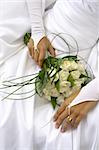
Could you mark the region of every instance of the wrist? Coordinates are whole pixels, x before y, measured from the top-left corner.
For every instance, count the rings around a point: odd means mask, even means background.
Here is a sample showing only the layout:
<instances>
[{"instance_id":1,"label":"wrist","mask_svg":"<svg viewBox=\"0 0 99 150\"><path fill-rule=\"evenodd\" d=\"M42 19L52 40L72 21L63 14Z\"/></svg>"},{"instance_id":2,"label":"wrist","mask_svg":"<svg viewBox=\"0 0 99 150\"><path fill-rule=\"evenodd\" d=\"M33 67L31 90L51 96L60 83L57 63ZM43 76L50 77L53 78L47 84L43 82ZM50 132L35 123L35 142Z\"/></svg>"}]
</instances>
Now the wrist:
<instances>
[{"instance_id":1,"label":"wrist","mask_svg":"<svg viewBox=\"0 0 99 150\"><path fill-rule=\"evenodd\" d=\"M31 38L33 39L34 43L34 48L37 49L37 46L40 41L47 36L45 34L44 32L38 32L40 33L32 34Z\"/></svg>"}]
</instances>

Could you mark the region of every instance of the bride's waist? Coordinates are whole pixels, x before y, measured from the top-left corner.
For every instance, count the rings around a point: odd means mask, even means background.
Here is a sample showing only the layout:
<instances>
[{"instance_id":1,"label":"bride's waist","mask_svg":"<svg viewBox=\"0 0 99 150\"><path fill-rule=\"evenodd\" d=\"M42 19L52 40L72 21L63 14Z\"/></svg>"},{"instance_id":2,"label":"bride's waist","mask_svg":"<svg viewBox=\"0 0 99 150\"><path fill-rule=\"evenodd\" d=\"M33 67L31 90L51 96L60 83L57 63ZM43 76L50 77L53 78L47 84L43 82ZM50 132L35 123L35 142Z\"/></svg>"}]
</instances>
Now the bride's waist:
<instances>
[{"instance_id":1,"label":"bride's waist","mask_svg":"<svg viewBox=\"0 0 99 150\"><path fill-rule=\"evenodd\" d=\"M0 39L12 44L14 42L22 41L25 33L30 31L30 23L28 18L23 18L23 20L21 16L20 18L10 19L8 19L0 20Z\"/></svg>"},{"instance_id":2,"label":"bride's waist","mask_svg":"<svg viewBox=\"0 0 99 150\"><path fill-rule=\"evenodd\" d=\"M8 42L2 39L0 39L0 65L3 63L12 56L24 49L25 45L23 41L24 40L17 41L16 43L16 41L12 43L8 43Z\"/></svg>"}]
</instances>

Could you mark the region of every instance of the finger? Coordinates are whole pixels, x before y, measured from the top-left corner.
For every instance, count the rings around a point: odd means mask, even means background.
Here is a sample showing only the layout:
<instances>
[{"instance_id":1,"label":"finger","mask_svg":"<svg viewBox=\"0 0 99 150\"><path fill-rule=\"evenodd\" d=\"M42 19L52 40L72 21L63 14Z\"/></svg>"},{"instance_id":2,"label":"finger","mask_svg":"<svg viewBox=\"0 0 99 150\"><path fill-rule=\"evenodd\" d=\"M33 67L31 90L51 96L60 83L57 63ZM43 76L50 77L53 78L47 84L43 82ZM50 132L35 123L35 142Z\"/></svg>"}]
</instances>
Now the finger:
<instances>
[{"instance_id":1,"label":"finger","mask_svg":"<svg viewBox=\"0 0 99 150\"><path fill-rule=\"evenodd\" d=\"M29 51L31 51L30 56L31 54L32 59L34 59L34 48Z\"/></svg>"},{"instance_id":2,"label":"finger","mask_svg":"<svg viewBox=\"0 0 99 150\"><path fill-rule=\"evenodd\" d=\"M68 115L68 110L66 108L64 112L63 110L63 112L58 118L56 121L55 127L57 128L61 127L60 126L67 117Z\"/></svg>"},{"instance_id":3,"label":"finger","mask_svg":"<svg viewBox=\"0 0 99 150\"><path fill-rule=\"evenodd\" d=\"M73 126L74 129L77 128L82 119L81 116L78 116L75 121L74 125Z\"/></svg>"},{"instance_id":4,"label":"finger","mask_svg":"<svg viewBox=\"0 0 99 150\"><path fill-rule=\"evenodd\" d=\"M80 105L84 106L83 107L82 111L81 109L77 118L78 119L76 119L73 127L76 128L77 128L82 119L84 119L86 117L87 113L90 109L90 108L94 108L91 106L95 106L97 104L92 102L90 103L91 102L87 102L91 104L87 105L85 104L87 103L78 104Z\"/></svg>"},{"instance_id":5,"label":"finger","mask_svg":"<svg viewBox=\"0 0 99 150\"><path fill-rule=\"evenodd\" d=\"M53 117L53 121L56 121L61 113L65 110L67 106L65 102L62 103L62 104L58 109Z\"/></svg>"},{"instance_id":6,"label":"finger","mask_svg":"<svg viewBox=\"0 0 99 150\"><path fill-rule=\"evenodd\" d=\"M53 118L54 121L56 121L59 116L66 108L70 103L71 101L71 96L65 100L56 112Z\"/></svg>"},{"instance_id":7,"label":"finger","mask_svg":"<svg viewBox=\"0 0 99 150\"><path fill-rule=\"evenodd\" d=\"M30 56L32 56L33 59L34 53L34 44L32 40L30 39L29 43L27 45L29 50Z\"/></svg>"},{"instance_id":8,"label":"finger","mask_svg":"<svg viewBox=\"0 0 99 150\"><path fill-rule=\"evenodd\" d=\"M55 114L53 118L54 121L56 121L59 116L65 109L73 100L77 95L78 95L79 91L77 91L74 93L64 101L58 110ZM73 111L73 108L72 109Z\"/></svg>"},{"instance_id":9,"label":"finger","mask_svg":"<svg viewBox=\"0 0 99 150\"><path fill-rule=\"evenodd\" d=\"M53 57L57 56L56 55L55 50L52 46L51 44L49 47L49 50L48 50Z\"/></svg>"},{"instance_id":10,"label":"finger","mask_svg":"<svg viewBox=\"0 0 99 150\"><path fill-rule=\"evenodd\" d=\"M67 117L67 123L70 124L71 126L74 126L75 121L79 114L74 112L69 116L69 118ZM71 118L69 119L69 118Z\"/></svg>"},{"instance_id":11,"label":"finger","mask_svg":"<svg viewBox=\"0 0 99 150\"><path fill-rule=\"evenodd\" d=\"M39 52L38 65L41 66L42 66L46 53L46 52L42 47L39 51Z\"/></svg>"},{"instance_id":12,"label":"finger","mask_svg":"<svg viewBox=\"0 0 99 150\"><path fill-rule=\"evenodd\" d=\"M76 112L75 114L72 110L72 114L68 116L68 112L66 118L64 120L66 121L63 121L61 129L61 132L66 132L66 130L70 129L74 124L76 119L78 115ZM67 111L68 111L68 110L67 109Z\"/></svg>"},{"instance_id":13,"label":"finger","mask_svg":"<svg viewBox=\"0 0 99 150\"><path fill-rule=\"evenodd\" d=\"M30 55L31 55L31 51L32 53L31 48L32 50L30 43L27 44Z\"/></svg>"},{"instance_id":14,"label":"finger","mask_svg":"<svg viewBox=\"0 0 99 150\"><path fill-rule=\"evenodd\" d=\"M34 59L37 64L38 62L39 52L38 54L37 50L35 50L34 53Z\"/></svg>"},{"instance_id":15,"label":"finger","mask_svg":"<svg viewBox=\"0 0 99 150\"><path fill-rule=\"evenodd\" d=\"M67 119L65 119L62 124L62 126L60 131L63 133L70 129L71 128L70 124L67 123Z\"/></svg>"},{"instance_id":16,"label":"finger","mask_svg":"<svg viewBox=\"0 0 99 150\"><path fill-rule=\"evenodd\" d=\"M32 49L29 49L29 53L33 60L34 58L34 49L30 48Z\"/></svg>"}]
</instances>

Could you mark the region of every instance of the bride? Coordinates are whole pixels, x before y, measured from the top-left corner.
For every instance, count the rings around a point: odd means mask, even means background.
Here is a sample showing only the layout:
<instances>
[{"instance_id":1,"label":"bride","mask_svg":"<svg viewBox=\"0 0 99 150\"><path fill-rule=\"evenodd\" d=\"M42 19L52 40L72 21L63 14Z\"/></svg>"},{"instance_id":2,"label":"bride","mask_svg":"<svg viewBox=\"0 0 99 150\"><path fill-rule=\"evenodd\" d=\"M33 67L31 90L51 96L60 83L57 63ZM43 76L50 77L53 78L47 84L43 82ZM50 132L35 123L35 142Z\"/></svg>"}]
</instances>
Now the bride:
<instances>
[{"instance_id":1,"label":"bride","mask_svg":"<svg viewBox=\"0 0 99 150\"><path fill-rule=\"evenodd\" d=\"M69 0L57 0L56 2L53 0L49 1L31 0L12 0L1 0L0 3L0 80L6 80L10 78L15 78L32 74L38 72L45 56L46 49L54 56L58 54L57 50L55 55L54 48L63 50L64 52L68 52L68 48L57 38L53 41L51 46L49 41L52 41L54 34L49 33L67 33L63 36L73 48L73 50L77 50L75 44L71 36L75 38L79 46L79 50L78 55L82 57L91 67L93 71L95 78L88 84L78 92L71 96L63 103L61 107L54 111L49 103L36 95L26 100L12 101L8 99L0 102L0 149L3 150L99 150L99 132L98 128L99 124L99 119L98 115L99 111L99 106L98 102L99 96L98 63L98 45L99 29L98 30L99 22L99 16L98 11L99 3L98 1L86 0L73 1ZM31 28L32 35L31 39L28 45L30 53L28 52L28 48L24 45L23 38L25 33L30 31ZM4 93L0 92L0 99L2 100L4 96ZM28 90L28 88L24 88L23 91L25 94ZM33 85L29 88L33 90ZM22 95L20 95L20 99L23 99ZM70 114L67 113L69 108Z\"/></svg>"}]
</instances>

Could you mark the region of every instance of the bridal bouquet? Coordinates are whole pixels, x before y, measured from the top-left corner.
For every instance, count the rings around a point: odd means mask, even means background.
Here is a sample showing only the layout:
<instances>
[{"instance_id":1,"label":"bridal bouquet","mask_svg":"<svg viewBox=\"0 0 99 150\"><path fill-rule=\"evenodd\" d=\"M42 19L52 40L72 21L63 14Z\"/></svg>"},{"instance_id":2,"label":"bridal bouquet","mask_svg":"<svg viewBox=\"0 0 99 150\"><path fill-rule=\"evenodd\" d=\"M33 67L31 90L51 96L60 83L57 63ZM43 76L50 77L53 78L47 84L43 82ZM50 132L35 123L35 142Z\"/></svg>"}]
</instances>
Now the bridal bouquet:
<instances>
[{"instance_id":1,"label":"bridal bouquet","mask_svg":"<svg viewBox=\"0 0 99 150\"><path fill-rule=\"evenodd\" d=\"M57 106L55 105L60 105L64 100L65 99L75 92L75 91L79 90L84 86L90 81L90 76L89 76L87 71L84 66L77 57L78 56L68 56L61 58L54 58L50 56L49 56L45 59L42 70L39 73L36 79L35 86L36 93L40 95L39 96L43 97L47 100L50 101L54 109Z\"/></svg>"},{"instance_id":2,"label":"bridal bouquet","mask_svg":"<svg viewBox=\"0 0 99 150\"><path fill-rule=\"evenodd\" d=\"M42 69L36 74L25 76L27 77L21 77L17 79L13 79L8 81L4 81L3 84L5 90L5 88L8 89L14 87L15 89L16 90L10 92L10 93L5 92L6 96L2 99L10 99L12 98L10 97L14 95L15 97L21 95L29 94L31 92L23 93L17 93L19 90L25 87L31 85L29 84L35 85L35 94L37 94L41 97L45 98L45 100L49 101L52 105L55 110L56 105L60 105L63 101L76 91L79 90L89 82L92 78L90 74L85 66L81 60L77 55L67 55L67 56L60 58L55 58L51 56L49 56L46 58L45 58ZM30 35L31 34L27 34L24 39L25 45L29 41ZM24 96L23 99L27 99L34 95L32 95L27 97ZM18 81L20 78L26 80L20 82ZM11 99L15 100L15 98L13 98ZM22 100L22 98L19 99ZM28 80L27 78L28 76Z\"/></svg>"}]
</instances>

